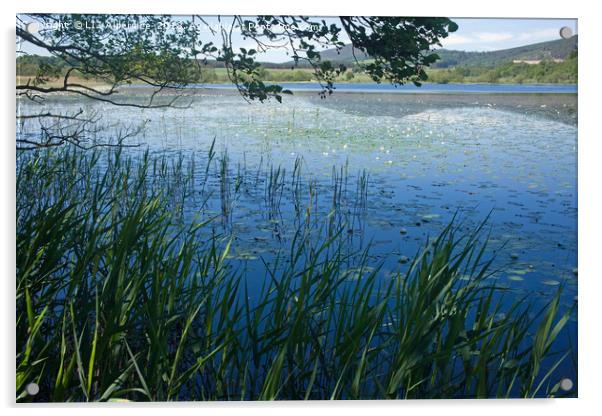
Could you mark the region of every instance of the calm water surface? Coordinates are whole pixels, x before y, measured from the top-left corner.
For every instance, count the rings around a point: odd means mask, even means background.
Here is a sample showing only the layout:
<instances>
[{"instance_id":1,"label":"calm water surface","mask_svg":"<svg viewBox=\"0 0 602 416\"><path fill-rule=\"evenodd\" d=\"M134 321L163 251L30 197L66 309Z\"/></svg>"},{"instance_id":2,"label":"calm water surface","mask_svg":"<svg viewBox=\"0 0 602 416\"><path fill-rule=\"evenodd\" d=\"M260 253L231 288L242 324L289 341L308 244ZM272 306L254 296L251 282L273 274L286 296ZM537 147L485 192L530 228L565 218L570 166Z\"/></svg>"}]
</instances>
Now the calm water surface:
<instances>
[{"instance_id":1,"label":"calm water surface","mask_svg":"<svg viewBox=\"0 0 602 416\"><path fill-rule=\"evenodd\" d=\"M189 109L146 110L110 107L96 102L85 103L88 109L99 110L108 126L149 120L144 134L136 139L142 148L126 150L135 154L148 147L154 154L187 155L203 162L214 139L217 154L208 185L217 191L209 195L201 215L223 217L213 228L232 239L231 259L239 262L239 270L250 283L265 279L264 261L271 263L279 253L288 250L295 233L308 220L314 230L322 229L329 215L346 231L345 241L351 251L371 246L373 266L382 265L383 280L406 268L403 257L412 257L428 238L436 235L456 214L469 229L489 216L490 251L496 253L497 284L515 289L516 293L530 293L533 301L547 301L561 284L565 286L563 304L566 308L577 302L577 131L575 86L463 86L424 86L429 94L365 93L364 87L355 85L355 93L342 93L347 87L341 86L335 95L322 100L313 92L299 92L279 103L249 104L229 90L197 90ZM219 192L222 173L218 160L227 158L227 212L224 216L224 194ZM81 102L67 97L57 99L52 103L63 110L82 107ZM195 204L185 207L190 216L199 214L201 207ZM576 340L576 316L570 329ZM198 163L200 179L206 163ZM311 207L311 220L307 219L307 207ZM297 89L312 89L298 83ZM335 183L340 195L334 195Z\"/></svg>"},{"instance_id":2,"label":"calm water surface","mask_svg":"<svg viewBox=\"0 0 602 416\"><path fill-rule=\"evenodd\" d=\"M336 85L336 90L343 92L380 92L417 93L421 94L426 93L458 93L462 94L471 93L577 93L577 84L456 84L452 83L446 84L441 84L425 83L418 87L413 84L409 84L401 86L396 86L389 84L363 83L343 83ZM285 83L279 84L285 88L295 91L320 91L319 84L308 82L299 82L297 83ZM224 84L202 84L195 88L208 89L234 89L234 85Z\"/></svg>"}]
</instances>

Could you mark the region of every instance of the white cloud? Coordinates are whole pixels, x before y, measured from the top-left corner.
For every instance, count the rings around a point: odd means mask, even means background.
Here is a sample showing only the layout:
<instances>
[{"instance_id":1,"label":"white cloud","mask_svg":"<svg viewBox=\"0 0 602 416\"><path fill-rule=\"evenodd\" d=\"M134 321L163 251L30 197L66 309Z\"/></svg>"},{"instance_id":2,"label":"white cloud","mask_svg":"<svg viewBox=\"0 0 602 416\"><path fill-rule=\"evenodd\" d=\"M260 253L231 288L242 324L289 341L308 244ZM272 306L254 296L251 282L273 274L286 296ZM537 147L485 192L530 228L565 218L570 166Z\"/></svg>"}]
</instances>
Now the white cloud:
<instances>
[{"instance_id":1,"label":"white cloud","mask_svg":"<svg viewBox=\"0 0 602 416\"><path fill-rule=\"evenodd\" d=\"M463 46L475 50L484 51L501 49L533 43L556 39L559 38L559 29L553 28L548 28L526 32L517 33L505 32L479 32L463 35L453 33L447 38L441 41L443 48L453 48L459 46Z\"/></svg>"},{"instance_id":2,"label":"white cloud","mask_svg":"<svg viewBox=\"0 0 602 416\"><path fill-rule=\"evenodd\" d=\"M474 42L473 38L452 33L447 38L443 39L441 43L442 43L443 47L447 47L456 45L460 45Z\"/></svg>"},{"instance_id":3,"label":"white cloud","mask_svg":"<svg viewBox=\"0 0 602 416\"><path fill-rule=\"evenodd\" d=\"M514 36L510 33L504 32L480 32L473 35L469 36L464 35L452 34L447 38L442 41L444 47L456 45L471 44L479 44L483 42L492 43L504 41L508 40L513 39Z\"/></svg>"},{"instance_id":4,"label":"white cloud","mask_svg":"<svg viewBox=\"0 0 602 416\"><path fill-rule=\"evenodd\" d=\"M501 48L493 46L489 45L479 45L478 51L483 52L499 50Z\"/></svg>"},{"instance_id":5,"label":"white cloud","mask_svg":"<svg viewBox=\"0 0 602 416\"><path fill-rule=\"evenodd\" d=\"M559 32L560 28L548 28L550 29L545 29L529 32L525 32L517 34L517 39L523 41L551 40L556 38L560 38Z\"/></svg>"},{"instance_id":6,"label":"white cloud","mask_svg":"<svg viewBox=\"0 0 602 416\"><path fill-rule=\"evenodd\" d=\"M511 33L503 32L482 32L476 34L476 38L480 41L487 42L498 42L512 39L514 37Z\"/></svg>"}]
</instances>

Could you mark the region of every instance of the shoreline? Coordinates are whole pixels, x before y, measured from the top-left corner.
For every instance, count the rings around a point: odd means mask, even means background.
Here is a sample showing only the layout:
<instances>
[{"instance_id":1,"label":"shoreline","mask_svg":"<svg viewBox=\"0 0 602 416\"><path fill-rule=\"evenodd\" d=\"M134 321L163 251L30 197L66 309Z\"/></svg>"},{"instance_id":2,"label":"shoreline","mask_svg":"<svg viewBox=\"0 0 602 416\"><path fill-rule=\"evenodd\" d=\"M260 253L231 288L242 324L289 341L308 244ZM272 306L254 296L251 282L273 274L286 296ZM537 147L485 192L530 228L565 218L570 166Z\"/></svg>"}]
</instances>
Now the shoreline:
<instances>
[{"instance_id":1,"label":"shoreline","mask_svg":"<svg viewBox=\"0 0 602 416\"><path fill-rule=\"evenodd\" d=\"M421 84L427 86L473 85L484 86L538 86L559 87L572 86L577 87L578 83L507 83L503 82L499 83L477 82L430 82L426 81ZM190 84L182 89L205 88L210 88L213 86L223 88L236 88L231 82L209 82L203 83ZM334 85L343 85L347 86L362 85L384 86L394 88L391 84L377 83L366 81L355 81L341 80L336 81ZM94 80L72 77L71 81L90 87L98 87L109 86L110 84ZM319 83L315 81L280 81L282 82L266 81L266 85L303 85L312 84L319 87ZM35 77L29 76L16 76L16 86L25 85ZM51 80L42 85L49 87L63 85L63 78L57 78ZM127 87L143 87L148 85L140 82L135 82L122 86ZM413 86L410 82L403 85L398 86L397 89L409 86L412 88L422 88Z\"/></svg>"}]
</instances>

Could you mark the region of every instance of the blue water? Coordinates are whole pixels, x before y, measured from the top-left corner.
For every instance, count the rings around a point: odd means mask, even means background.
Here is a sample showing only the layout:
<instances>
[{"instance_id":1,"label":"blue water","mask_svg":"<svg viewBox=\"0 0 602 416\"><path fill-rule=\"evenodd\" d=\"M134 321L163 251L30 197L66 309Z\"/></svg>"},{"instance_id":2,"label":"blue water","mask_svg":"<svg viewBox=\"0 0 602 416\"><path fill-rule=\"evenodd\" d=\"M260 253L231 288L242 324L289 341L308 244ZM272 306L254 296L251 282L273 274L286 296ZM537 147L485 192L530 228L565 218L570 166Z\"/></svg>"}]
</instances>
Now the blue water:
<instances>
[{"instance_id":1,"label":"blue water","mask_svg":"<svg viewBox=\"0 0 602 416\"><path fill-rule=\"evenodd\" d=\"M98 111L107 125L107 137L121 124L149 119L144 134L134 139L142 147L124 150L135 155L147 148L156 154L177 157L180 153L198 159L199 202L185 207L191 218L200 214L205 219L222 216L213 229L233 239L230 260L237 262L239 272L253 286L260 287L265 275L264 261L269 264L280 253L286 253L310 206L312 231L318 233L333 211L333 185L338 175L344 176L343 193L333 218L347 229L346 242L351 250L360 250L370 245L372 266L382 266L381 279L387 279L408 266L399 259L413 256L429 237L435 236L457 215L468 231L488 217L489 253L496 254L494 282L541 306L551 299L560 285L565 286L561 307L570 308L577 302L577 159L576 95L576 85L528 85L426 84L421 88L407 86L400 88L362 84L341 84L334 96L321 100L314 91L315 84L290 84L302 93L285 98L283 103L248 103L224 86L204 86L207 90L197 91L187 109L154 109L120 108L96 102L85 103L86 109ZM228 213L223 215L223 194L220 190L220 165L214 159L207 188L201 189L208 149L215 139L217 159L227 157ZM273 203L267 198L270 170L280 168L284 178ZM64 97L48 103L63 112L82 107L82 101ZM357 186L364 173L368 181L366 202L362 209ZM295 196L293 174L297 162L301 167L299 195ZM568 334L576 342L577 324L573 315ZM574 378L572 366L567 362L558 372ZM383 91L426 92L430 94L379 94ZM313 186L314 199L307 198ZM566 337L560 346L569 345Z\"/></svg>"},{"instance_id":2,"label":"blue water","mask_svg":"<svg viewBox=\"0 0 602 416\"><path fill-rule=\"evenodd\" d=\"M392 273L399 269L398 256L412 256L429 236L434 236L459 212L473 227L491 213L492 249L503 247L497 263L505 268L497 277L502 284L524 291L535 291L545 300L561 283L567 286L565 303L571 305L576 295L577 232L577 127L570 119L570 107L577 107L575 94L481 94L474 98L461 94L337 94L324 100L309 92L285 98L284 103L248 103L235 92L220 90L194 96L190 108L145 110L88 102L89 110L97 111L111 128L104 131L108 136L123 123L149 120L143 135L134 138L142 147L125 151L140 152L148 147L156 154L175 155L182 153L199 159L199 178L204 170L203 159L215 138L218 157L228 156L230 186L241 176L240 190L231 194L232 206L222 231L234 235L233 256L261 268L261 258L273 256L287 248L299 221L294 202L305 204L310 183L316 187L316 228L332 209L333 170L346 169L346 202L339 220L352 224L352 246L360 250L372 242L376 262L384 262L384 270ZM277 208L268 205L266 197L269 169L282 168L284 179ZM220 214L219 167L215 165L209 182L215 189L202 211L206 218ZM357 180L364 171L368 178L367 205L364 213L355 212ZM293 201L292 174L296 160L301 161L301 201ZM64 111L83 105L81 101L64 97L51 104ZM264 278L249 271L249 280ZM495 88L530 88L522 86L495 86ZM187 206L188 211L197 213L199 207ZM460 86L442 85L446 89Z\"/></svg>"},{"instance_id":3,"label":"blue water","mask_svg":"<svg viewBox=\"0 0 602 416\"><path fill-rule=\"evenodd\" d=\"M419 87L412 84L408 84L396 87L390 84L360 83L340 83L335 85L336 91L347 92L387 92L410 93L527 93L577 93L577 84L455 84L451 83L447 84L440 84L426 83ZM321 88L319 84L308 82L306 83L284 83L280 84L283 88L295 91L319 91ZM232 84L200 84L190 88L223 89L236 89Z\"/></svg>"}]
</instances>

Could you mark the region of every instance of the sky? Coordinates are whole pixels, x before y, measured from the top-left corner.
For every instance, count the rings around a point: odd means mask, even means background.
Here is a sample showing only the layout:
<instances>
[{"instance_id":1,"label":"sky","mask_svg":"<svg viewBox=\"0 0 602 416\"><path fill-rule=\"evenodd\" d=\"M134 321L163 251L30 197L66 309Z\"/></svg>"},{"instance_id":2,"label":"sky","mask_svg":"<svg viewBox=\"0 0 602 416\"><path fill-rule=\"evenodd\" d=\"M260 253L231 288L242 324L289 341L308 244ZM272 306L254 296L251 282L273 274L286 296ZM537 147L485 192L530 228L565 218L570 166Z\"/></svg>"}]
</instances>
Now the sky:
<instances>
[{"instance_id":1,"label":"sky","mask_svg":"<svg viewBox=\"0 0 602 416\"><path fill-rule=\"evenodd\" d=\"M451 18L458 24L459 29L442 41L442 48L467 51L488 51L504 49L553 40L560 39L559 31L563 27L569 27L573 34L577 34L577 19L514 19L492 18ZM279 47L262 54L258 59L265 62L285 62L291 59L285 47ZM243 39L235 33L233 37L233 45L237 47L256 48L253 40ZM220 39L219 35L212 38L211 31L207 30L203 32L204 42L211 40L219 45ZM44 54L41 50L30 45L21 45L21 50L29 53ZM212 26L219 24L216 16L204 18L206 23ZM336 23L339 19L333 18L324 18L329 23ZM189 20L191 16L180 16L175 20ZM341 40L346 43L350 41L344 34ZM225 20L229 20L226 16Z\"/></svg>"},{"instance_id":2,"label":"sky","mask_svg":"<svg viewBox=\"0 0 602 416\"><path fill-rule=\"evenodd\" d=\"M560 39L559 31L563 27L568 27L572 30L573 34L577 34L577 19L473 19L451 18L459 25L459 29L442 41L443 48L468 51L487 51L505 49L552 40Z\"/></svg>"},{"instance_id":3,"label":"sky","mask_svg":"<svg viewBox=\"0 0 602 416\"><path fill-rule=\"evenodd\" d=\"M560 29L565 26L570 28L573 34L577 34L577 19L509 19L487 18L455 18L450 18L458 24L459 28L442 41L442 48L466 51L488 51L506 49L536 43L560 39ZM266 53L264 61L279 62L286 62L290 59L284 50L277 50ZM243 47L253 47L252 41L245 41L240 38L239 42L245 43ZM344 33L342 39L346 44L350 41ZM336 23L336 19L330 18L326 21Z\"/></svg>"}]
</instances>

